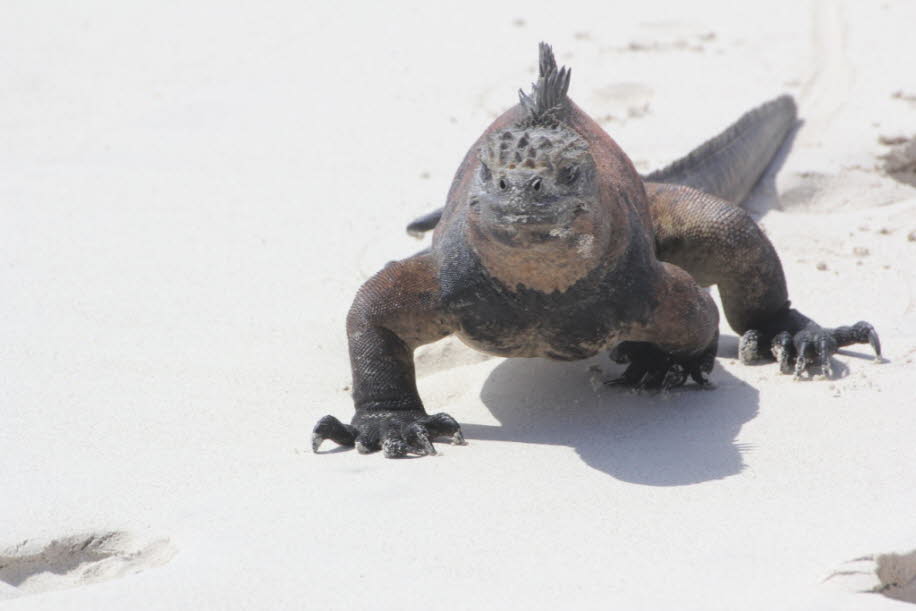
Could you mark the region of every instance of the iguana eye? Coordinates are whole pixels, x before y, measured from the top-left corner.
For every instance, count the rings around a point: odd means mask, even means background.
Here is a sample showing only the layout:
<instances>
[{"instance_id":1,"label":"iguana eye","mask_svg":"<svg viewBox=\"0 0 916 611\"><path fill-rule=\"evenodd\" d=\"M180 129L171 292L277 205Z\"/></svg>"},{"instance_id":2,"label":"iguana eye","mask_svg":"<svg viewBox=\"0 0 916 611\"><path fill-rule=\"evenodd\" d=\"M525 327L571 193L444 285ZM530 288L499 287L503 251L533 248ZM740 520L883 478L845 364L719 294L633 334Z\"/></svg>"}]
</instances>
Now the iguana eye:
<instances>
[{"instance_id":1,"label":"iguana eye","mask_svg":"<svg viewBox=\"0 0 916 611\"><path fill-rule=\"evenodd\" d=\"M500 179L498 184L501 191L502 190L506 190L507 186L505 179Z\"/></svg>"},{"instance_id":2,"label":"iguana eye","mask_svg":"<svg viewBox=\"0 0 916 611\"><path fill-rule=\"evenodd\" d=\"M540 190L542 183L542 179L539 177L533 180L531 184L533 190L538 191Z\"/></svg>"}]
</instances>

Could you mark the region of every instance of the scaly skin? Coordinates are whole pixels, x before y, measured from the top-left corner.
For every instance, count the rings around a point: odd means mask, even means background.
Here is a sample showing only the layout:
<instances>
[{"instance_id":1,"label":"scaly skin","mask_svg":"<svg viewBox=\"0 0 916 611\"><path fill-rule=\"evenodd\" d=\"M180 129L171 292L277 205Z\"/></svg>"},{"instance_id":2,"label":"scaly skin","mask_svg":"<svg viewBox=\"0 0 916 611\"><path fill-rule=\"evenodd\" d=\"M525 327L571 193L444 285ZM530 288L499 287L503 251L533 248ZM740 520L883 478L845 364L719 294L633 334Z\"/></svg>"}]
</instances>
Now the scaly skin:
<instances>
[{"instance_id":1,"label":"scaly skin","mask_svg":"<svg viewBox=\"0 0 916 611\"><path fill-rule=\"evenodd\" d=\"M838 346L865 338L878 350L877 336L866 322L834 330L822 329L789 306L783 271L773 247L747 214L728 202L685 186L645 183L616 143L566 96L570 73L557 68L550 48L542 43L539 79L529 96L521 92L521 103L497 118L469 150L455 176L429 250L388 265L360 288L347 318L355 414L348 426L332 416L324 416L312 432L315 452L326 438L366 453L382 449L386 457L435 454L432 439L443 435L463 444L460 426L448 413L428 416L417 392L412 354L415 348L453 333L475 349L502 356L576 360L606 351L629 366L619 382L639 388L668 388L684 383L688 377L703 386L713 366L718 337L718 311L703 286L718 284L728 322L742 337L742 360L759 359L772 344L782 365L805 368L811 359L823 369ZM719 183L725 190L745 189L749 180L724 172ZM767 160L743 165L762 173ZM724 147L709 145L717 156Z\"/></svg>"}]
</instances>

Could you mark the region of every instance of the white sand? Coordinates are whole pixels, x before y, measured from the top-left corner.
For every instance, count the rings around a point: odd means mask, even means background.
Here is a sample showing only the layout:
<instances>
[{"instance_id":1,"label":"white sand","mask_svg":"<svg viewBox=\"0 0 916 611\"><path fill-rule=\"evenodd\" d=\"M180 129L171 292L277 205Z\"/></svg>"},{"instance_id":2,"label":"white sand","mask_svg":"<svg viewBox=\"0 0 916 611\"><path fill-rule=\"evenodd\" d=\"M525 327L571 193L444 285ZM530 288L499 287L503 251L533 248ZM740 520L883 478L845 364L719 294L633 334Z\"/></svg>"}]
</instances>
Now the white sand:
<instances>
[{"instance_id":1,"label":"white sand","mask_svg":"<svg viewBox=\"0 0 916 611\"><path fill-rule=\"evenodd\" d=\"M295 3L243 9L221 3L4 3L0 42L0 449L0 594L9 609L907 609L907 603L857 591L880 585L868 556L916 549L916 381L916 271L916 189L883 174L885 141L916 136L916 4L907 1L831 2L548 3L530 0L519 4L339 6ZM605 359L570 364L484 359L448 341L418 353L421 392L430 411L449 411L463 424L470 445L442 448L441 457L396 461L349 451L312 455L309 429L326 412L347 419L352 411L343 318L357 286L383 264L420 248L402 229L412 217L439 205L468 143L530 82L541 38L573 69L571 96L601 120L643 171L678 157L754 105L784 91L797 95L805 123L777 179L762 186L753 203L769 233L782 255L794 304L827 326L867 319L879 329L888 363L875 365L865 345L845 350L834 359L842 378L796 383L770 365L746 368L736 362L736 337L725 327L712 392L684 390L665 399L591 387L589 364L617 373ZM115 533L97 552L90 537ZM884 571L913 571L911 561Z\"/></svg>"}]
</instances>

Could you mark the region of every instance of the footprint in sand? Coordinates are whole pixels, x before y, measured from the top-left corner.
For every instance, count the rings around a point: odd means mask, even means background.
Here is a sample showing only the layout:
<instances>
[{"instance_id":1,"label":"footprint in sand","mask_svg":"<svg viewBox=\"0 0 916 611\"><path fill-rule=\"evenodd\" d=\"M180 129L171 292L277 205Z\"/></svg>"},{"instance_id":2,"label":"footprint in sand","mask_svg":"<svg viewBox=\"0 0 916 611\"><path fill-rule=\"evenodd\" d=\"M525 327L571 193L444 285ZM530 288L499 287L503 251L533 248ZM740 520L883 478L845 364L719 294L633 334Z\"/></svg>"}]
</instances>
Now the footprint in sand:
<instances>
[{"instance_id":1,"label":"footprint in sand","mask_svg":"<svg viewBox=\"0 0 916 611\"><path fill-rule=\"evenodd\" d=\"M624 121L641 118L650 112L650 103L654 95L654 90L645 84L636 82L619 82L595 89L591 93L591 102L596 108L600 108L606 113L597 117L598 121L602 123L613 121Z\"/></svg>"},{"instance_id":2,"label":"footprint in sand","mask_svg":"<svg viewBox=\"0 0 916 611\"><path fill-rule=\"evenodd\" d=\"M717 41L717 34L701 24L668 20L643 22L639 24L640 33L630 40L628 44L622 47L607 47L606 50L621 52L675 52L686 51L699 53L706 52L708 45Z\"/></svg>"},{"instance_id":3,"label":"footprint in sand","mask_svg":"<svg viewBox=\"0 0 916 611\"><path fill-rule=\"evenodd\" d=\"M891 148L886 154L881 156L882 168L889 176L902 183L912 186L916 186L916 137L908 139L904 138L885 138L882 144L887 143Z\"/></svg>"},{"instance_id":4,"label":"footprint in sand","mask_svg":"<svg viewBox=\"0 0 916 611\"><path fill-rule=\"evenodd\" d=\"M147 569L163 565L173 558L177 551L173 544L167 539L141 541L124 532L113 531L78 535L47 541L26 540L4 549L0 547L0 600L53 590L75 587L122 577Z\"/></svg>"},{"instance_id":5,"label":"footprint in sand","mask_svg":"<svg viewBox=\"0 0 916 611\"><path fill-rule=\"evenodd\" d=\"M803 146L816 143L819 134L824 132L850 98L854 77L852 66L848 56L847 35L847 21L841 4L820 0L812 5L811 26L811 38L814 49L814 63L810 76L803 85L798 101L800 114L807 122L799 143Z\"/></svg>"},{"instance_id":6,"label":"footprint in sand","mask_svg":"<svg viewBox=\"0 0 916 611\"><path fill-rule=\"evenodd\" d=\"M916 550L906 553L892 553L864 556L846 563L823 581L836 584L847 589L864 593L878 593L893 599L916 604Z\"/></svg>"},{"instance_id":7,"label":"footprint in sand","mask_svg":"<svg viewBox=\"0 0 916 611\"><path fill-rule=\"evenodd\" d=\"M906 554L898 554L894 553L878 555L875 559L875 571L880 583L876 591L890 598L916 604L916 550Z\"/></svg>"}]
</instances>

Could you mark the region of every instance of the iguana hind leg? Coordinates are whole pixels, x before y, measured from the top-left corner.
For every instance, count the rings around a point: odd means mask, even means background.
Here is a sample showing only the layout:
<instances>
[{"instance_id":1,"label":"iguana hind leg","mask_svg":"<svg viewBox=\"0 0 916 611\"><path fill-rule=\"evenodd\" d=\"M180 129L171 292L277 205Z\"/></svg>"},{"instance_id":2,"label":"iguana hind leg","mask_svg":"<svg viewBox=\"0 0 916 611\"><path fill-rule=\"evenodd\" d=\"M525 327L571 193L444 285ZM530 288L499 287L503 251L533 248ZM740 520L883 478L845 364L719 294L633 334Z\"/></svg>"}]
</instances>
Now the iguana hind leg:
<instances>
[{"instance_id":1,"label":"iguana hind leg","mask_svg":"<svg viewBox=\"0 0 916 611\"><path fill-rule=\"evenodd\" d=\"M797 377L806 370L832 376L829 358L839 347L856 343L870 343L880 358L880 344L875 329L864 321L850 327L824 328L790 306L782 267L774 248L758 226L743 210L721 199L687 187L646 183L655 235L657 256L686 270L703 286L718 285L725 316L731 327L740 335L739 358L746 363L774 356L780 361L782 372L795 372Z\"/></svg>"}]
</instances>

